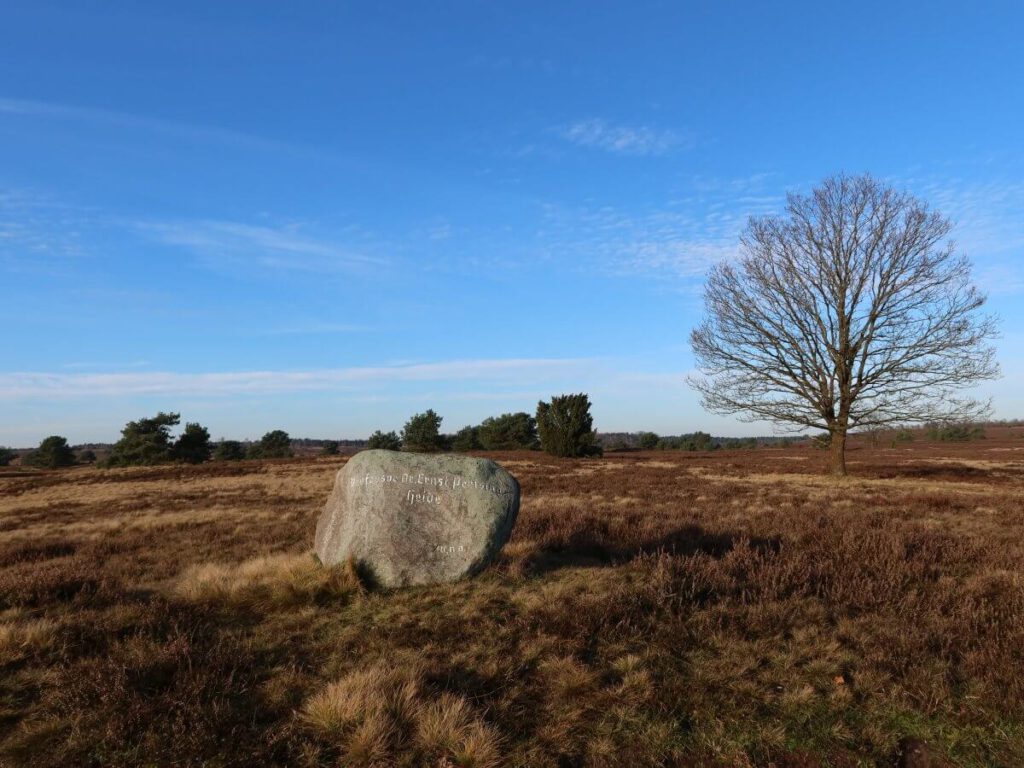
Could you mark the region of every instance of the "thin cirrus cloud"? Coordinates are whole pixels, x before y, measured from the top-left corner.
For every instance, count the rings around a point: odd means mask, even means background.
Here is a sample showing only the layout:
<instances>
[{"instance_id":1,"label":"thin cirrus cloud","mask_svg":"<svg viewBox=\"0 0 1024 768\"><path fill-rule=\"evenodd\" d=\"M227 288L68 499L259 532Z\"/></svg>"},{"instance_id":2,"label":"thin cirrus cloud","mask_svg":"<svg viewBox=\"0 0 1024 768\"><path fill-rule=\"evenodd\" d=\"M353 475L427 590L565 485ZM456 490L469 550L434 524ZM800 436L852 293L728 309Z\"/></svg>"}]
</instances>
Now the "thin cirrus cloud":
<instances>
[{"instance_id":1,"label":"thin cirrus cloud","mask_svg":"<svg viewBox=\"0 0 1024 768\"><path fill-rule=\"evenodd\" d=\"M1020 260L1024 245L1024 184L1016 179L1001 178L982 182L965 182L959 179L938 179L932 178L908 178L905 183L943 215L950 217L954 225L952 236L959 250L969 256L974 264L976 280L983 290L994 295L1018 295L1024 292L1024 280L1021 276Z\"/></svg>"},{"instance_id":2,"label":"thin cirrus cloud","mask_svg":"<svg viewBox=\"0 0 1024 768\"><path fill-rule=\"evenodd\" d=\"M82 224L84 211L64 204L50 196L31 189L3 188L0 192L0 270L12 272L52 272L58 267L83 256L89 248Z\"/></svg>"},{"instance_id":3,"label":"thin cirrus cloud","mask_svg":"<svg viewBox=\"0 0 1024 768\"><path fill-rule=\"evenodd\" d=\"M302 151L300 147L281 141L265 138L241 131L214 126L188 123L99 108L51 102L14 99L0 97L0 113L10 117L97 126L104 128L140 133L158 134L194 142L213 143L248 149L271 151Z\"/></svg>"},{"instance_id":4,"label":"thin cirrus cloud","mask_svg":"<svg viewBox=\"0 0 1024 768\"><path fill-rule=\"evenodd\" d=\"M616 154L642 156L661 155L678 148L687 148L692 145L692 140L687 136L674 131L642 125L636 126L616 125L601 119L593 118L575 122L560 128L557 133L565 140L582 147L602 150Z\"/></svg>"},{"instance_id":5,"label":"thin cirrus cloud","mask_svg":"<svg viewBox=\"0 0 1024 768\"><path fill-rule=\"evenodd\" d=\"M284 270L323 274L346 272L386 264L385 259L331 240L305 235L295 228L284 228L215 220L173 222L140 222L136 226L144 235L162 244L186 249L194 253L209 265L259 267L268 270Z\"/></svg>"},{"instance_id":6,"label":"thin cirrus cloud","mask_svg":"<svg viewBox=\"0 0 1024 768\"><path fill-rule=\"evenodd\" d=\"M308 226L261 224L212 219L136 219L123 217L100 208L79 206L25 190L0 189L0 268L9 271L39 270L47 266L68 265L89 255L106 252L97 243L124 236L190 252L204 266L225 268L237 272L250 272L256 269L268 272L292 271L319 274L349 273L386 264L389 259L372 252L379 247L367 234L349 231L309 234Z\"/></svg>"},{"instance_id":7,"label":"thin cirrus cloud","mask_svg":"<svg viewBox=\"0 0 1024 768\"><path fill-rule=\"evenodd\" d=\"M157 372L71 373L17 372L0 374L0 400L43 400L68 397L120 397L138 395L178 395L201 396L260 395L299 392L329 391L337 389L358 390L366 385L378 388L383 385L405 382L440 382L499 381L503 384L523 385L527 383L547 381L560 376L577 375L593 365L593 360L582 358L561 359L485 359L294 371L255 371L200 373Z\"/></svg>"},{"instance_id":8,"label":"thin cirrus cloud","mask_svg":"<svg viewBox=\"0 0 1024 768\"><path fill-rule=\"evenodd\" d=\"M619 209L607 206L598 208L549 205L544 212L544 233L552 253L571 255L574 262L616 274L653 276L665 280L691 283L700 279L713 264L734 258L739 248L739 235L748 216L762 211L767 203L759 199L723 199L719 196L704 193L699 199L672 202L664 207L639 211Z\"/></svg>"}]
</instances>

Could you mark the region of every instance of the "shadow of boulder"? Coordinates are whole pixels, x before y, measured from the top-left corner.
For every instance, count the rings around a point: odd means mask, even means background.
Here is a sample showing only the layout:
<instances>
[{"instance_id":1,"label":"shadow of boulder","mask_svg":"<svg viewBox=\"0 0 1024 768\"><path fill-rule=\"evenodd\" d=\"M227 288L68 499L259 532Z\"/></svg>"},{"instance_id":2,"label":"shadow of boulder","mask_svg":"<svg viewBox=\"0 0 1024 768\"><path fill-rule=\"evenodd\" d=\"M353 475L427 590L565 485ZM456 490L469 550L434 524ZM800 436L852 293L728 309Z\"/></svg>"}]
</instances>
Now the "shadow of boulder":
<instances>
[{"instance_id":1,"label":"shadow of boulder","mask_svg":"<svg viewBox=\"0 0 1024 768\"><path fill-rule=\"evenodd\" d=\"M724 557L741 540L746 541L750 547L759 551L778 552L781 541L777 538L748 537L742 534L710 532L697 525L690 524L673 529L662 535L645 540L632 547L618 547L610 544L598 533L585 530L574 533L564 545L540 549L530 555L523 571L534 576L562 568L577 567L609 567L628 562L640 556L662 552L683 557L703 554L716 558Z\"/></svg>"}]
</instances>

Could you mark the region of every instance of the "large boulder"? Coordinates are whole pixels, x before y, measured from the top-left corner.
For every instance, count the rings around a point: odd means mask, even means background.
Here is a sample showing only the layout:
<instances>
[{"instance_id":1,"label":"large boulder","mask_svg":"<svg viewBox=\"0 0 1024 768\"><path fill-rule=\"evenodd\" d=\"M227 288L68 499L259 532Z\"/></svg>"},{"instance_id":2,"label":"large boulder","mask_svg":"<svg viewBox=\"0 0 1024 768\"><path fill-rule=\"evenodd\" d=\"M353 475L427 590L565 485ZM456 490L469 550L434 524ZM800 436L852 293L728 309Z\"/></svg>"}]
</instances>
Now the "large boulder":
<instances>
[{"instance_id":1,"label":"large boulder","mask_svg":"<svg viewBox=\"0 0 1024 768\"><path fill-rule=\"evenodd\" d=\"M334 487L316 526L315 552L326 566L352 559L378 584L387 587L428 584L453 581L477 573L491 563L510 536L518 512L520 493L518 481L509 473L491 460L448 454L418 454L381 450L360 451L337 474Z\"/></svg>"}]
</instances>

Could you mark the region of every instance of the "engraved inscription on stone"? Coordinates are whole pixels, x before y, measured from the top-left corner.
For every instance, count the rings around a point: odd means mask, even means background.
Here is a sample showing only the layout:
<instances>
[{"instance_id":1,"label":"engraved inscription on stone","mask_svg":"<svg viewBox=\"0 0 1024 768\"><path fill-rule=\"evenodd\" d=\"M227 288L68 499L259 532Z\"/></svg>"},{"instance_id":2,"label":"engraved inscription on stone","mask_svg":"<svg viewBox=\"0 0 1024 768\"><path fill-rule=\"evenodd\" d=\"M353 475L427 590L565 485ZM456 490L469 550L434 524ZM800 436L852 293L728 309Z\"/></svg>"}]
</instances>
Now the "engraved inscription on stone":
<instances>
[{"instance_id":1,"label":"engraved inscription on stone","mask_svg":"<svg viewBox=\"0 0 1024 768\"><path fill-rule=\"evenodd\" d=\"M317 524L316 551L322 562L329 565L352 558L382 586L396 586L450 581L479 572L490 563L510 536L519 505L519 485L513 476L490 460L454 455L432 455L375 450L358 453L338 473L333 491Z\"/></svg>"}]
</instances>

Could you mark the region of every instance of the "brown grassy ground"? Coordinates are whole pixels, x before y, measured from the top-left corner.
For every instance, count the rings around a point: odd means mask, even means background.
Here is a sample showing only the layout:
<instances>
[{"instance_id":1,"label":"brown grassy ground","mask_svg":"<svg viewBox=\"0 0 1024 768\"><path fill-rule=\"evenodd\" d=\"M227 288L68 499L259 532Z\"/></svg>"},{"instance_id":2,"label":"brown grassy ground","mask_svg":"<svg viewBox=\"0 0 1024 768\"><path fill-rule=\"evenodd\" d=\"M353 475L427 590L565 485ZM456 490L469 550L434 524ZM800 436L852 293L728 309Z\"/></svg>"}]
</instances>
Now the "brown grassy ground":
<instances>
[{"instance_id":1,"label":"brown grassy ground","mask_svg":"<svg viewBox=\"0 0 1024 768\"><path fill-rule=\"evenodd\" d=\"M523 506L513 538L497 565L472 582L394 592L366 591L346 569L321 570L309 554L315 521L343 458L106 471L90 469L0 475L0 765L394 765L415 766L893 765L899 739L920 736L956 765L1024 766L1024 440L1004 429L992 439L967 445L915 444L893 448L854 447L849 456L852 477L838 484L820 474L825 456L808 448L742 452L625 454L584 461L555 460L533 453L496 455L522 482Z\"/></svg>"}]
</instances>

